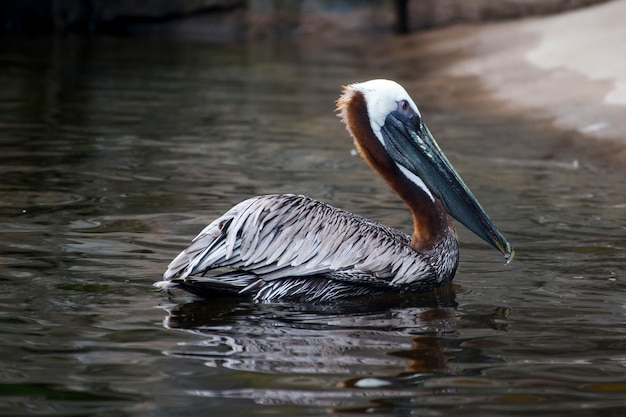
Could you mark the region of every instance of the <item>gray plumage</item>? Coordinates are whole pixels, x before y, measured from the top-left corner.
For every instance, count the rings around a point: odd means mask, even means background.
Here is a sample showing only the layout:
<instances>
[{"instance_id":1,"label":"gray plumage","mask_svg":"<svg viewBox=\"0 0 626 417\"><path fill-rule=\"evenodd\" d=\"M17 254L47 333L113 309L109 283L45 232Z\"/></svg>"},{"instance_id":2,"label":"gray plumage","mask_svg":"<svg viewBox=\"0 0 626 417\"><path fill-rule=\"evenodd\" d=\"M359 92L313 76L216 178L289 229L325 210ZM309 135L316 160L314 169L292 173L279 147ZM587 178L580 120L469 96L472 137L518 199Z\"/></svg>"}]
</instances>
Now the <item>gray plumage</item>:
<instances>
[{"instance_id":1,"label":"gray plumage","mask_svg":"<svg viewBox=\"0 0 626 417\"><path fill-rule=\"evenodd\" d=\"M303 301L329 301L337 298L430 290L451 281L458 262L458 248L453 234L445 238L428 253L419 253L409 246L411 237L389 227L303 196L289 195L268 195L245 200L211 223L170 263L163 280L156 285L162 288L178 287L204 297L220 295L248 296L258 300L285 299Z\"/></svg>"}]
</instances>

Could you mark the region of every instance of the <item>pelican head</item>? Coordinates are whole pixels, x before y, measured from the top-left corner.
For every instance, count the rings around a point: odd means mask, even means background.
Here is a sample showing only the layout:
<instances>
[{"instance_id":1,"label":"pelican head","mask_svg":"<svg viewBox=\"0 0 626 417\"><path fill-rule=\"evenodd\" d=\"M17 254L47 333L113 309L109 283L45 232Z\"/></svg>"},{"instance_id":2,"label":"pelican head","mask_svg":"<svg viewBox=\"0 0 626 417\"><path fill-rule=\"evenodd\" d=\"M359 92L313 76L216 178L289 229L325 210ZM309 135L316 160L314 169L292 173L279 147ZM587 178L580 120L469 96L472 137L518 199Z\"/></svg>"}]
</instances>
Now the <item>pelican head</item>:
<instances>
[{"instance_id":1,"label":"pelican head","mask_svg":"<svg viewBox=\"0 0 626 417\"><path fill-rule=\"evenodd\" d=\"M514 250L495 226L477 200L459 176L443 153L425 124L417 107L404 88L394 81L378 79L346 86L338 102L338 111L355 141L357 148L366 161L387 180L390 184L410 206L416 220L418 207L424 207L429 199L433 206L442 205L449 214L504 255L507 263L514 257ZM415 194L421 194L421 200L416 199Z\"/></svg>"}]
</instances>

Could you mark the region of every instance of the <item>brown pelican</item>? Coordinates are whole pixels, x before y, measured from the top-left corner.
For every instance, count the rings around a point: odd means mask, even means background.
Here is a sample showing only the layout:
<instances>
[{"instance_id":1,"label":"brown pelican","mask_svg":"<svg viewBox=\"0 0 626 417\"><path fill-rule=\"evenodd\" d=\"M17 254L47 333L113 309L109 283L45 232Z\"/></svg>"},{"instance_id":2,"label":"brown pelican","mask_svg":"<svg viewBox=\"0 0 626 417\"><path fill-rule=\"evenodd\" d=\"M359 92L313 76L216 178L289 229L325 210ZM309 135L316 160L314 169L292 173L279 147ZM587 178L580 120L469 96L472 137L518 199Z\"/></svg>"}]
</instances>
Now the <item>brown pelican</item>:
<instances>
[{"instance_id":1,"label":"brown pelican","mask_svg":"<svg viewBox=\"0 0 626 417\"><path fill-rule=\"evenodd\" d=\"M412 236L304 196L292 195L272 195L253 197L238 204L206 227L169 265L163 280L154 284L161 289L179 288L203 297L228 296L246 296L258 300L287 300L320 302L356 296L429 291L448 283L453 279L459 260L458 245L451 217L455 218L503 254L508 263L515 253L446 158L423 122L418 108L402 86L392 81L378 79L346 86L337 102L337 110L351 135L360 154L404 201L410 209L414 227Z\"/></svg>"}]
</instances>

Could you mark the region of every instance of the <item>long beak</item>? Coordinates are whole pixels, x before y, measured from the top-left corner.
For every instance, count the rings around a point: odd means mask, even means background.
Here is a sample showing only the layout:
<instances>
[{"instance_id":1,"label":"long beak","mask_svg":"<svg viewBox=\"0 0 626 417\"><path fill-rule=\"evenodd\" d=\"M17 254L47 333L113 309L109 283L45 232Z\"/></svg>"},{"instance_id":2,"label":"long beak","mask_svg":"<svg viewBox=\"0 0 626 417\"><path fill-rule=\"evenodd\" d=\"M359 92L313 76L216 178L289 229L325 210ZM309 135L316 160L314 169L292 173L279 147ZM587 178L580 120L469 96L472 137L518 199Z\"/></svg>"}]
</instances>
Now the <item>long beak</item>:
<instances>
[{"instance_id":1,"label":"long beak","mask_svg":"<svg viewBox=\"0 0 626 417\"><path fill-rule=\"evenodd\" d=\"M469 229L503 254L507 263L514 258L514 250L493 223L470 190L459 176L441 150L429 130L419 116L415 115L409 118L394 113L389 115L382 129L390 156L399 164L421 178L432 194L441 200L449 213Z\"/></svg>"}]
</instances>

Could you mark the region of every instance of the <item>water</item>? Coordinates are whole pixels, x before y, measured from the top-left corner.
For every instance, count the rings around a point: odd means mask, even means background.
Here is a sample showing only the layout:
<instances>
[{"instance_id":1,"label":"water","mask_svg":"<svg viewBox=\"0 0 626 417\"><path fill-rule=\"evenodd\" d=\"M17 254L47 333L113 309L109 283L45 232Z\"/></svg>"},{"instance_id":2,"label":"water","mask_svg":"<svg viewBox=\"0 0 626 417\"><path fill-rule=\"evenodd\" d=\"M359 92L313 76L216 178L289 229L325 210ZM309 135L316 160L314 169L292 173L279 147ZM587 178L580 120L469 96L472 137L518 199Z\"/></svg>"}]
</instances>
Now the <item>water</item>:
<instances>
[{"instance_id":1,"label":"water","mask_svg":"<svg viewBox=\"0 0 626 417\"><path fill-rule=\"evenodd\" d=\"M180 41L68 37L56 39L4 39L0 57L0 231L0 416L40 416L359 415L488 416L492 415L619 416L626 410L626 329L625 325L626 195L620 163L591 158L586 151L600 146L574 140L571 133L552 130L539 115L510 114L481 96L474 80L445 80L436 69L446 61L440 57L403 62L380 58L390 45L296 45L292 44L216 45ZM500 229L516 248L517 258L506 267L498 253L459 227L462 261L454 284L435 293L411 297L386 297L331 306L307 306L287 303L257 304L242 300L199 301L180 292L171 297L152 288L167 264L205 224L237 202L254 195L281 192L303 193L408 231L411 222L403 205L351 150L350 139L333 112L340 85L381 76L399 79L413 94L432 132Z\"/></svg>"}]
</instances>

